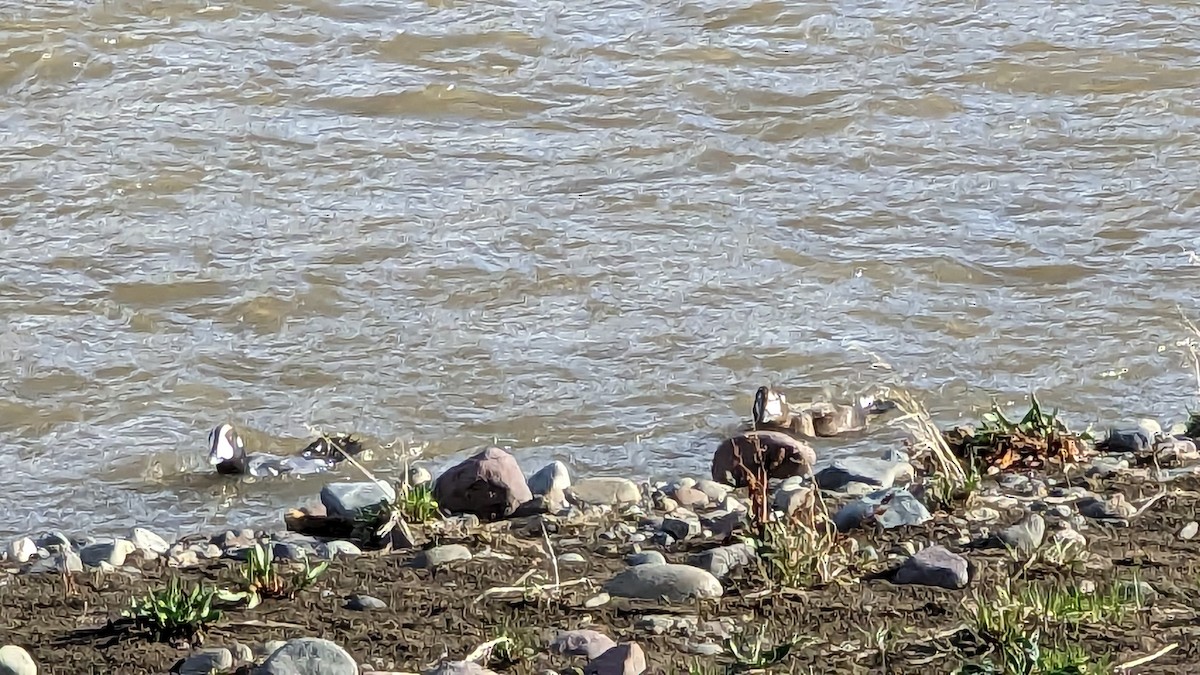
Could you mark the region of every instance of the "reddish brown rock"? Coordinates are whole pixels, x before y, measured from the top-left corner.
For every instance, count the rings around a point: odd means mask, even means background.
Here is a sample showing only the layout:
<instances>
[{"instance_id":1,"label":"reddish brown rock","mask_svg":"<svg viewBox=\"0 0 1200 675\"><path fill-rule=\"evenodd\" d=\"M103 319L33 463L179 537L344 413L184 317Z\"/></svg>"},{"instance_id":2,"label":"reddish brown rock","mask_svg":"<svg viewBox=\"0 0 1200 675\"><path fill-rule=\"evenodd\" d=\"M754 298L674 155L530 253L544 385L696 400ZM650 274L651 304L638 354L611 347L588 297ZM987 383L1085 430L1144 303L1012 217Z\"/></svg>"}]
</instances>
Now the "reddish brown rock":
<instances>
[{"instance_id":1,"label":"reddish brown rock","mask_svg":"<svg viewBox=\"0 0 1200 675\"><path fill-rule=\"evenodd\" d=\"M816 460L814 451L810 446L784 433L775 431L746 431L724 441L715 452L712 465L712 476L715 481L738 487L747 486L747 472L754 474L761 464L769 478L782 479L809 474Z\"/></svg>"},{"instance_id":2,"label":"reddish brown rock","mask_svg":"<svg viewBox=\"0 0 1200 675\"><path fill-rule=\"evenodd\" d=\"M503 449L493 446L482 451L449 469L438 478L433 487L433 496L441 508L455 514L473 514L485 521L493 521L510 516L518 507L533 498L523 473L514 457Z\"/></svg>"}]
</instances>

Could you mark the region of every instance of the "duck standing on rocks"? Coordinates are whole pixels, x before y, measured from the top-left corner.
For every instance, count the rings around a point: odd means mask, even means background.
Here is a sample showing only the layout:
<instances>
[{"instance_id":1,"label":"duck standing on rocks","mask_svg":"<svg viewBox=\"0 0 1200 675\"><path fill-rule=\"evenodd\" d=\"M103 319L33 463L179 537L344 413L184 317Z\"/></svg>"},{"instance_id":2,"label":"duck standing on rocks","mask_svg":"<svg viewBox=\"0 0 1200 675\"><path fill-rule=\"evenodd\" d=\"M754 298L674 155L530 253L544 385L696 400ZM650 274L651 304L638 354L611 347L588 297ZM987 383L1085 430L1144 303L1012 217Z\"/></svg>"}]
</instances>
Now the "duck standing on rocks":
<instances>
[{"instance_id":1,"label":"duck standing on rocks","mask_svg":"<svg viewBox=\"0 0 1200 675\"><path fill-rule=\"evenodd\" d=\"M298 455L282 456L259 453L247 454L243 439L231 424L223 423L214 428L209 436L209 463L216 467L217 473L225 475L247 475L257 477L266 477L287 474L308 474L325 472L331 470L348 457L360 454L364 449L360 440L350 434L338 434L322 436L305 447Z\"/></svg>"},{"instance_id":2,"label":"duck standing on rocks","mask_svg":"<svg viewBox=\"0 0 1200 675\"><path fill-rule=\"evenodd\" d=\"M803 438L830 437L864 429L870 417L895 409L897 404L888 400L881 400L873 396L863 396L855 404L837 404L826 402L816 402L807 407L790 405L782 393L768 386L760 386L756 392L752 412L752 429L778 430Z\"/></svg>"}]
</instances>

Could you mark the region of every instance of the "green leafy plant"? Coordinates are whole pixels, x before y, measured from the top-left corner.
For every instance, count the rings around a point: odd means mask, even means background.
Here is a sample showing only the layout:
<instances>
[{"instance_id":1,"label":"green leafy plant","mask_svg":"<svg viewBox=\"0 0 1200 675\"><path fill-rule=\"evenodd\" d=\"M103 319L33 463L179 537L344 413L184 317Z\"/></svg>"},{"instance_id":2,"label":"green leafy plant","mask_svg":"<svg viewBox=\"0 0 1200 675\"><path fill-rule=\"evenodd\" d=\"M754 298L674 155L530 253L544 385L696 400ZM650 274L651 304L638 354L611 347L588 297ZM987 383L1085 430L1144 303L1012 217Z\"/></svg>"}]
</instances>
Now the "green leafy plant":
<instances>
[{"instance_id":1,"label":"green leafy plant","mask_svg":"<svg viewBox=\"0 0 1200 675\"><path fill-rule=\"evenodd\" d=\"M246 601L248 608L255 608L266 598L293 598L300 592L310 587L327 570L329 563L324 561L313 567L306 558L303 562L303 567L289 576L281 575L274 564L274 555L272 550L256 543L242 567L241 571L243 590L239 592L220 591L219 598L229 601Z\"/></svg>"},{"instance_id":2,"label":"green leafy plant","mask_svg":"<svg viewBox=\"0 0 1200 675\"><path fill-rule=\"evenodd\" d=\"M197 584L189 591L184 589L179 577L172 577L166 588L153 591L140 598L131 599L131 607L121 614L132 621L136 627L149 631L156 639L163 640L180 638L192 639L207 626L220 618L220 612L212 606L217 593L214 589Z\"/></svg>"},{"instance_id":3,"label":"green leafy plant","mask_svg":"<svg viewBox=\"0 0 1200 675\"><path fill-rule=\"evenodd\" d=\"M795 639L774 644L767 640L765 629L761 627L753 636L743 634L725 639L724 647L728 654L733 657L734 663L727 669L726 673L739 673L754 670L760 670L781 663L801 640Z\"/></svg>"},{"instance_id":4,"label":"green leafy plant","mask_svg":"<svg viewBox=\"0 0 1200 675\"><path fill-rule=\"evenodd\" d=\"M413 524L427 524L441 516L439 506L433 495L432 487L427 485L411 486L403 482L396 491L395 501L382 500L377 504L361 510L353 525L353 537L361 541L374 541L379 535L398 523Z\"/></svg>"},{"instance_id":5,"label":"green leafy plant","mask_svg":"<svg viewBox=\"0 0 1200 675\"><path fill-rule=\"evenodd\" d=\"M960 458L968 458L978 466L990 471L1003 471L1011 467L1026 468L1043 468L1049 462L1076 462L1082 459L1089 443L1093 440L1089 433L1074 434L1059 417L1057 409L1047 413L1035 395L1031 395L1031 407L1020 420L1014 421L1008 418L997 404L983 416L979 428L959 427L946 433L947 443Z\"/></svg>"}]
</instances>

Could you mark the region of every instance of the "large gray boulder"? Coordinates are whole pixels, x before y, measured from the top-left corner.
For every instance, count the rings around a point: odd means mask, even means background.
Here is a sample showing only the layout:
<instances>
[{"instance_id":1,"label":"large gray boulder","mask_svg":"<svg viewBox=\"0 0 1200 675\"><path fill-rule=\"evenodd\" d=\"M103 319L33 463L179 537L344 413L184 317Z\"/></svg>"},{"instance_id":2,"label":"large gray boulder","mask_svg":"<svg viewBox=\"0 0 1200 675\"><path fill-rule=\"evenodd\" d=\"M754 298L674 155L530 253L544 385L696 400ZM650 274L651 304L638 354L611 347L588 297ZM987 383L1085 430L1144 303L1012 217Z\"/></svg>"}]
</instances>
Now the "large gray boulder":
<instances>
[{"instance_id":1,"label":"large gray boulder","mask_svg":"<svg viewBox=\"0 0 1200 675\"><path fill-rule=\"evenodd\" d=\"M518 507L534 498L516 459L502 448L489 447L449 469L434 482L433 494L440 507L454 514L472 514L486 521L494 521L510 516Z\"/></svg>"},{"instance_id":2,"label":"large gray boulder","mask_svg":"<svg viewBox=\"0 0 1200 675\"><path fill-rule=\"evenodd\" d=\"M673 564L647 564L628 568L614 576L603 588L610 596L655 600L662 598L672 602L682 602L694 599L716 598L723 594L723 589L719 581L709 572L689 565Z\"/></svg>"},{"instance_id":3,"label":"large gray boulder","mask_svg":"<svg viewBox=\"0 0 1200 675\"><path fill-rule=\"evenodd\" d=\"M328 640L317 638L299 638L290 640L269 656L257 672L258 675L358 675L359 671L357 663L343 648Z\"/></svg>"}]
</instances>

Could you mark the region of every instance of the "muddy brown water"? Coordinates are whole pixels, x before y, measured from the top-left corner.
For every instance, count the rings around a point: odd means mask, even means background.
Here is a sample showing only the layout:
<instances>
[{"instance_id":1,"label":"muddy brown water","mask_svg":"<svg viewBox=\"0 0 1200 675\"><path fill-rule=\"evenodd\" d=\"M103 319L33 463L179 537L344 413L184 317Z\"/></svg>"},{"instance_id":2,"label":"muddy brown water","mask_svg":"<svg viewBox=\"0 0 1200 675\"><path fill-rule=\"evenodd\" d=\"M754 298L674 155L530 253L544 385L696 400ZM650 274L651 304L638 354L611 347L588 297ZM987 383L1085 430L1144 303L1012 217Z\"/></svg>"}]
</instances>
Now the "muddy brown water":
<instances>
[{"instance_id":1,"label":"muddy brown water","mask_svg":"<svg viewBox=\"0 0 1200 675\"><path fill-rule=\"evenodd\" d=\"M256 450L297 447L307 424L359 430L378 442L425 443L434 469L493 439L513 447L528 470L559 457L579 473L667 477L704 472L717 437L747 412L752 388L769 379L797 397L852 393L880 381L908 383L945 422L1036 388L1080 425L1148 414L1178 419L1197 387L1179 348L1178 304L1197 318L1198 67L1200 8L1189 2L798 2L688 0L570 3L529 0L393 2L0 1L0 537L59 526L95 534L145 524L164 531L278 522L278 511L316 493L320 479L235 484L211 478L201 460L207 429L226 418L244 425ZM821 445L822 455L873 452L896 439L887 431ZM382 452L370 465L384 477L398 474L398 453Z\"/></svg>"}]
</instances>

